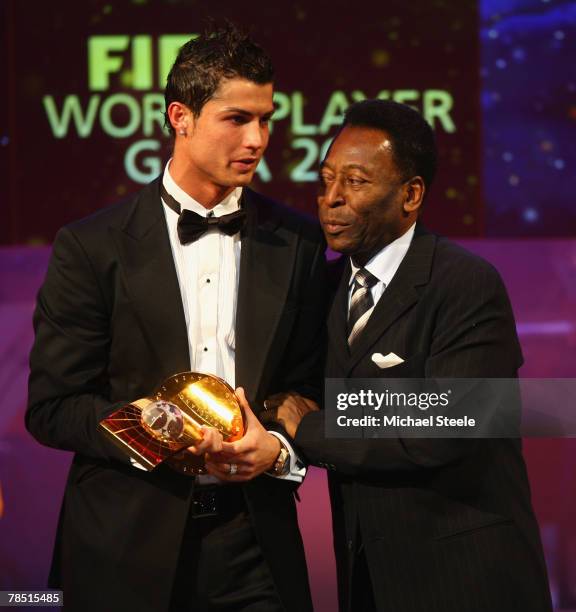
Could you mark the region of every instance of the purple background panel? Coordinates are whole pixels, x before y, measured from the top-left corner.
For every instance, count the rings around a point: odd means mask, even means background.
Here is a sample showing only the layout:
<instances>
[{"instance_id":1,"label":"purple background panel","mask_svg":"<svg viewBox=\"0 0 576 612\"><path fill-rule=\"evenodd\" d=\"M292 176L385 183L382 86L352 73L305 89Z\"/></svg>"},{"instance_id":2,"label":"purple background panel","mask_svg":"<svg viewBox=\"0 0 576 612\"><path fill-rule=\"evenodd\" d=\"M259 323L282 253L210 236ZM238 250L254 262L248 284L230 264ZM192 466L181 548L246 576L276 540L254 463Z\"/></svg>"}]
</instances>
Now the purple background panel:
<instances>
[{"instance_id":1,"label":"purple background panel","mask_svg":"<svg viewBox=\"0 0 576 612\"><path fill-rule=\"evenodd\" d=\"M0 588L39 589L45 585L55 530L70 454L40 446L26 432L23 425L28 369L28 355L33 337L31 322L35 296L44 276L50 248L0 248L0 330L3 340L0 356L1 369L0 380L4 394L0 422L0 479L4 502L4 515L0 520ZM528 377L575 377L576 371L576 240L484 240L462 241L463 245L492 262L501 273L510 292L525 357L522 375ZM576 472L574 468L576 440L558 439L525 440L525 451L533 492L533 498L543 536L553 595L558 606L576 608L576 528L572 519L576 513ZM335 568L333 555L330 511L324 470L311 469L300 491L299 517L304 539L317 612L333 612L336 608Z\"/></svg>"}]
</instances>

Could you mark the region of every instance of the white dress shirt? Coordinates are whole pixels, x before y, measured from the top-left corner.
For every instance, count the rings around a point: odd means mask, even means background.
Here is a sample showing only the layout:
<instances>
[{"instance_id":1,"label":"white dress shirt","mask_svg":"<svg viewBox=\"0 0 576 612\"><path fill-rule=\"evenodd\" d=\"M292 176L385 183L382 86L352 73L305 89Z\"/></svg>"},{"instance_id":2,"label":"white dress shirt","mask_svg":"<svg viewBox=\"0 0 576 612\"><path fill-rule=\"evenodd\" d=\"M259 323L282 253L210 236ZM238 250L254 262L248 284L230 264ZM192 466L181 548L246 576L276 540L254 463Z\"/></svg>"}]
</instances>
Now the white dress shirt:
<instances>
[{"instance_id":1,"label":"white dress shirt","mask_svg":"<svg viewBox=\"0 0 576 612\"><path fill-rule=\"evenodd\" d=\"M187 329L191 370L217 375L235 389L235 326L240 264L241 242L239 233L230 237L216 229L210 229L197 240L185 245L181 244L177 231L178 214L163 202L170 243L180 287ZM204 217L213 215L217 217L238 211L242 188L237 188L213 208L209 210L196 201L175 183L169 172L170 160L163 173L163 184L166 190L180 205L182 209L188 209ZM306 473L306 469L285 437L275 432L269 432L281 440L290 453L290 470L283 478L300 482Z\"/></svg>"},{"instance_id":2,"label":"white dress shirt","mask_svg":"<svg viewBox=\"0 0 576 612\"><path fill-rule=\"evenodd\" d=\"M373 285L370 289L373 301L373 305L369 312L371 316L375 306L396 273L409 248L413 238L416 224L414 223L404 234L386 246L369 260L364 268L377 278L378 282ZM355 275L360 268L355 265L351 259L351 275L349 281L348 310L353 289Z\"/></svg>"},{"instance_id":3,"label":"white dress shirt","mask_svg":"<svg viewBox=\"0 0 576 612\"><path fill-rule=\"evenodd\" d=\"M216 229L210 229L196 241L185 245L181 244L177 232L178 214L163 202L170 243L180 287L187 329L191 370L214 374L225 380L231 387L235 389L235 324L241 247L240 234L229 236ZM197 202L176 184L169 173L167 165L163 178L163 184L166 190L181 206L202 216L219 216L237 211L242 190L237 188L210 211Z\"/></svg>"}]
</instances>

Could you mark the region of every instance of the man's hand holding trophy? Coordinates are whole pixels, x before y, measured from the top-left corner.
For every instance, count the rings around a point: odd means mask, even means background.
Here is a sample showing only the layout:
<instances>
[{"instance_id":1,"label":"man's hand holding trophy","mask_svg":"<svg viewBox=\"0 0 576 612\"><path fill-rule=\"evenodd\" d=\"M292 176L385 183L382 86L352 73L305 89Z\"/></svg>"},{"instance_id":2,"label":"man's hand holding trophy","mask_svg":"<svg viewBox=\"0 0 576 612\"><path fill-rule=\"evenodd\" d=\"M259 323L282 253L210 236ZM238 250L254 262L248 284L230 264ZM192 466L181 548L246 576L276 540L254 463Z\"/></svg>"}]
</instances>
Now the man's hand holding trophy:
<instances>
[{"instance_id":1,"label":"man's hand holding trophy","mask_svg":"<svg viewBox=\"0 0 576 612\"><path fill-rule=\"evenodd\" d=\"M235 392L226 382L216 376L191 372L184 372L170 377L151 395L122 406L102 421L100 426L108 437L115 443L138 465L149 471L163 463L184 474L192 475L208 473L226 482L244 482L272 468L282 448L279 440L264 428L249 406L242 387Z\"/></svg>"},{"instance_id":2,"label":"man's hand holding trophy","mask_svg":"<svg viewBox=\"0 0 576 612\"><path fill-rule=\"evenodd\" d=\"M244 414L245 422L245 433L243 437L234 441L222 441L222 447L221 452L209 451L206 460L206 470L212 475L229 482L243 482L271 469L275 462L281 450L281 445L279 440L265 429L249 406L243 388L237 388L236 395Z\"/></svg>"}]
</instances>

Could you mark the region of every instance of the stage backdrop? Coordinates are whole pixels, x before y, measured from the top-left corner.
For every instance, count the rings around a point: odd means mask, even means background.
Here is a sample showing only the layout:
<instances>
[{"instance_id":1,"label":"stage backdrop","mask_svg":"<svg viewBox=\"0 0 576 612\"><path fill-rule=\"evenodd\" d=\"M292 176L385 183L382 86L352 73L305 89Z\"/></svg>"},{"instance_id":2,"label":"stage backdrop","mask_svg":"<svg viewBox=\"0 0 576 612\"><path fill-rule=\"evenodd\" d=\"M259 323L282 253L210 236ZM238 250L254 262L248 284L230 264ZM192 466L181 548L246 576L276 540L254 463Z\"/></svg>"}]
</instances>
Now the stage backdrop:
<instances>
[{"instance_id":1,"label":"stage backdrop","mask_svg":"<svg viewBox=\"0 0 576 612\"><path fill-rule=\"evenodd\" d=\"M436 229L447 234L466 236L481 235L483 227L479 174L480 128L478 7L476 1L443 2L388 0L385 10L369 11L350 1L215 3L142 0L109 2L101 0L35 4L31 20L29 5L12 0L7 2L7 53L12 102L8 111L9 139L8 207L2 208L1 238L4 243L49 243L60 226L119 199L157 177L170 153L170 141L163 129L163 92L166 76L180 45L202 29L206 16L227 17L252 31L254 37L271 53L276 69L276 106L271 143L257 174L258 189L295 207L315 213L317 169L344 111L354 101L374 97L387 98L410 104L423 113L436 131L442 158L441 171L429 205Z\"/></svg>"},{"instance_id":2,"label":"stage backdrop","mask_svg":"<svg viewBox=\"0 0 576 612\"><path fill-rule=\"evenodd\" d=\"M162 126L164 77L180 43L201 29L205 15L225 16L249 28L272 55L276 66L277 110L270 147L258 174L259 190L313 213L317 164L346 107L354 100L378 96L409 103L426 115L438 137L442 167L426 208L425 221L433 230L468 239L463 244L495 263L510 290L526 361L521 374L528 377L574 377L576 373L576 171L576 2L569 0L417 0L406 2L301 1L235 3L230 0L211 3L188 0L141 0L31 3L0 1L0 28L5 95L0 95L0 244L49 245L58 227L123 197L158 175L171 150ZM0 421L0 514L0 588L38 588L44 585L69 454L39 446L22 428L34 297L44 274L50 246L0 248L0 381L4 393ZM555 604L561 609L576 608L575 440L528 440L525 446L535 506L541 526ZM324 471L313 469L302 490L301 518L317 612L332 612L335 606L334 571Z\"/></svg>"}]
</instances>

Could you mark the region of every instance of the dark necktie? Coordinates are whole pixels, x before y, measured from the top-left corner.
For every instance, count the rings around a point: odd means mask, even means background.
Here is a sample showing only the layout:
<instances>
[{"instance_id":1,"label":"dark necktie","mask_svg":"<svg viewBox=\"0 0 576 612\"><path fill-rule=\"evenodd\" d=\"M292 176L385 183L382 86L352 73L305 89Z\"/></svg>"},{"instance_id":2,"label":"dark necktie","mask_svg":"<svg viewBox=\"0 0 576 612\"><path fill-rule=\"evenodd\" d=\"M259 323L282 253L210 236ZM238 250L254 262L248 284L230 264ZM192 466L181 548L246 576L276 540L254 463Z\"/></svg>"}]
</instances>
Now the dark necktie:
<instances>
[{"instance_id":1,"label":"dark necktie","mask_svg":"<svg viewBox=\"0 0 576 612\"><path fill-rule=\"evenodd\" d=\"M162 199L171 209L179 215L177 227L179 239L182 244L188 244L197 240L207 231L213 227L228 235L233 235L241 231L245 223L246 217L246 213L243 209L218 217L213 216L204 217L192 211L185 209L182 211L181 205L168 193L162 184L161 193Z\"/></svg>"},{"instance_id":2,"label":"dark necktie","mask_svg":"<svg viewBox=\"0 0 576 612\"><path fill-rule=\"evenodd\" d=\"M365 326L369 318L371 309L374 304L370 289L378 282L378 278L362 267L356 273L354 279L354 284L350 302L348 321L348 343L351 348Z\"/></svg>"}]
</instances>

